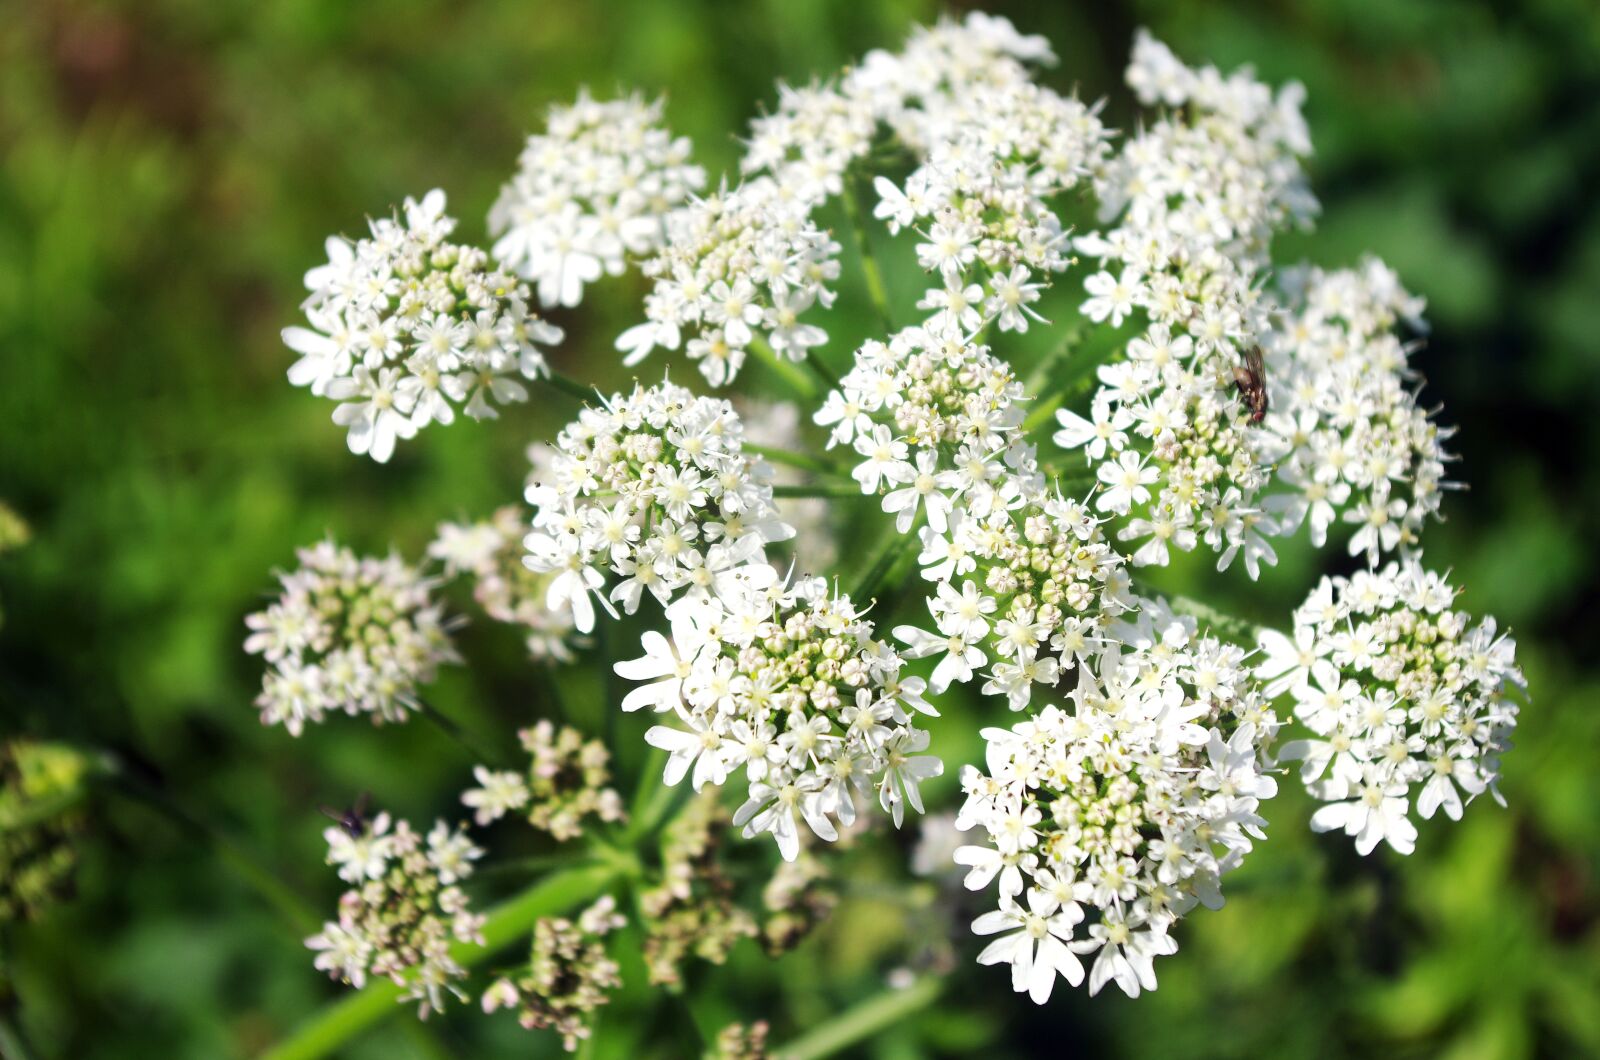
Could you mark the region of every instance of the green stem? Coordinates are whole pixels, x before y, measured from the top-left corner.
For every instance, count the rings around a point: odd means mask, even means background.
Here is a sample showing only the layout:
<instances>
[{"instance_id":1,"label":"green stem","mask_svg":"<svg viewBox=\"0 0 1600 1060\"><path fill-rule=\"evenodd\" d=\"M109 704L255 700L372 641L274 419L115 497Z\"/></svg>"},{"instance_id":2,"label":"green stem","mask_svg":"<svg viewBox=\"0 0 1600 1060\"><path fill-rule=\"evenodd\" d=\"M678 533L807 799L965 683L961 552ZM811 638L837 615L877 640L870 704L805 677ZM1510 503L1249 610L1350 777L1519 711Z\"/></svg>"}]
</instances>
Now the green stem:
<instances>
[{"instance_id":1,"label":"green stem","mask_svg":"<svg viewBox=\"0 0 1600 1060\"><path fill-rule=\"evenodd\" d=\"M444 714L425 700L417 699L419 712L433 723L477 763L487 765L505 765L501 756L488 753L458 722Z\"/></svg>"},{"instance_id":2,"label":"green stem","mask_svg":"<svg viewBox=\"0 0 1600 1060\"><path fill-rule=\"evenodd\" d=\"M1260 633L1266 628L1244 618L1227 613L1187 596L1163 594L1149 586L1138 586L1140 594L1162 596L1175 613L1191 616L1200 621L1203 633L1208 626L1212 634L1219 637L1234 640L1247 648L1254 647Z\"/></svg>"},{"instance_id":3,"label":"green stem","mask_svg":"<svg viewBox=\"0 0 1600 1060\"><path fill-rule=\"evenodd\" d=\"M814 402L820 393L817 383L808 372L799 365L785 357L779 356L761 336L754 336L748 347L749 352L753 354L784 380L800 397L808 402Z\"/></svg>"},{"instance_id":4,"label":"green stem","mask_svg":"<svg viewBox=\"0 0 1600 1060\"><path fill-rule=\"evenodd\" d=\"M757 445L746 441L741 444L744 451L761 457L771 462L820 474L841 477L846 473L839 464L818 457L769 446Z\"/></svg>"},{"instance_id":5,"label":"green stem","mask_svg":"<svg viewBox=\"0 0 1600 1060\"><path fill-rule=\"evenodd\" d=\"M917 521L912 526L908 535L900 534L893 520L888 520L885 532L873 561L857 581L850 597L859 607L875 593L883 579L907 547L907 537L914 543L910 547L914 547L916 528L921 523L922 514L919 510Z\"/></svg>"},{"instance_id":6,"label":"green stem","mask_svg":"<svg viewBox=\"0 0 1600 1060\"><path fill-rule=\"evenodd\" d=\"M883 274L872 248L859 200L860 186L858 181L847 177L845 192L841 197L849 226L852 231L860 259L870 301L883 326L886 338L894 333L894 329Z\"/></svg>"},{"instance_id":7,"label":"green stem","mask_svg":"<svg viewBox=\"0 0 1600 1060\"><path fill-rule=\"evenodd\" d=\"M861 489L853 484L819 484L817 485L777 485L772 488L773 496L777 498L847 498L864 496Z\"/></svg>"},{"instance_id":8,"label":"green stem","mask_svg":"<svg viewBox=\"0 0 1600 1060\"><path fill-rule=\"evenodd\" d=\"M598 865L556 873L492 910L483 927L484 945L457 942L451 946L451 955L462 967L471 968L521 936L528 934L539 918L562 913L597 895L619 874L615 865ZM311 1060L332 1054L353 1037L396 1012L403 988L388 979L379 979L321 1010L265 1055L263 1060Z\"/></svg>"},{"instance_id":9,"label":"green stem","mask_svg":"<svg viewBox=\"0 0 1600 1060\"><path fill-rule=\"evenodd\" d=\"M880 1033L907 1016L930 1005L939 997L944 985L942 979L930 976L922 979L906 989L888 991L859 1004L774 1052L774 1060L820 1060Z\"/></svg>"},{"instance_id":10,"label":"green stem","mask_svg":"<svg viewBox=\"0 0 1600 1060\"><path fill-rule=\"evenodd\" d=\"M599 396L598 392L595 387L585 385L563 374L550 370L548 376L540 377L539 381L554 389L567 394L586 404L594 402Z\"/></svg>"}]
</instances>

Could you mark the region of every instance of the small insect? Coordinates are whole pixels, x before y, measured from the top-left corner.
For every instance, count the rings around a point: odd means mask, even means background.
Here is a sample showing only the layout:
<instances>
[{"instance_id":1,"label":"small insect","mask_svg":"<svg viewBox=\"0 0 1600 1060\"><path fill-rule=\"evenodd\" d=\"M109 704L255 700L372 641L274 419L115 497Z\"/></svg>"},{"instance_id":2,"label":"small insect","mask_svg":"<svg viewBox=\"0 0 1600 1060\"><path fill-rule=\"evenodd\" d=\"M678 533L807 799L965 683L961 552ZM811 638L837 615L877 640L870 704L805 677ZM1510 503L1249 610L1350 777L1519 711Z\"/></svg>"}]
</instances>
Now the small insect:
<instances>
[{"instance_id":1,"label":"small insect","mask_svg":"<svg viewBox=\"0 0 1600 1060\"><path fill-rule=\"evenodd\" d=\"M1249 423L1260 424L1268 409L1268 401L1262 352L1259 346L1252 346L1243 352L1243 365L1237 364L1232 367L1232 374L1241 398L1250 411Z\"/></svg>"},{"instance_id":2,"label":"small insect","mask_svg":"<svg viewBox=\"0 0 1600 1060\"><path fill-rule=\"evenodd\" d=\"M341 810L326 806L320 807L322 814L335 821L351 838L359 838L365 833L368 823L366 815L366 809L369 797L369 792L361 792L352 808Z\"/></svg>"}]
</instances>

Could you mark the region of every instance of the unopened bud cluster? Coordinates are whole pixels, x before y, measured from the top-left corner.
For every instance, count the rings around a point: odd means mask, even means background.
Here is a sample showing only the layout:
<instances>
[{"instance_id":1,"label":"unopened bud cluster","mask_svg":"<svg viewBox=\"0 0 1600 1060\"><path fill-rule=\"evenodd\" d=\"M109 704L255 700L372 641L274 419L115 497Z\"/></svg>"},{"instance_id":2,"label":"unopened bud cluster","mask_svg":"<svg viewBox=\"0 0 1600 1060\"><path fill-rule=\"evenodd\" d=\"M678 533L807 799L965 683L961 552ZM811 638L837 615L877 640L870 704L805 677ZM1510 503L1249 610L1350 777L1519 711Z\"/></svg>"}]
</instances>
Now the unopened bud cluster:
<instances>
[{"instance_id":1,"label":"unopened bud cluster","mask_svg":"<svg viewBox=\"0 0 1600 1060\"><path fill-rule=\"evenodd\" d=\"M525 777L513 771L495 771L479 765L473 773L481 786L463 792L462 802L475 810L476 824L485 825L513 811L525 810L529 824L562 842L583 836L587 818L594 817L605 823L621 822L625 817L620 796L610 785L609 753L600 740L586 740L578 730L568 726L557 727L546 718L518 733L522 747L532 758Z\"/></svg>"},{"instance_id":2,"label":"unopened bud cluster","mask_svg":"<svg viewBox=\"0 0 1600 1060\"><path fill-rule=\"evenodd\" d=\"M535 924L529 962L523 970L494 982L482 996L482 1009L488 1013L500 1008L514 1009L524 1029L550 1029L562 1037L564 1049L576 1052L579 1042L591 1036L594 1012L609 1002L609 992L621 985L618 963L607 955L604 937L627 922L615 910L615 901L607 894L573 920L565 918L542 918Z\"/></svg>"}]
</instances>

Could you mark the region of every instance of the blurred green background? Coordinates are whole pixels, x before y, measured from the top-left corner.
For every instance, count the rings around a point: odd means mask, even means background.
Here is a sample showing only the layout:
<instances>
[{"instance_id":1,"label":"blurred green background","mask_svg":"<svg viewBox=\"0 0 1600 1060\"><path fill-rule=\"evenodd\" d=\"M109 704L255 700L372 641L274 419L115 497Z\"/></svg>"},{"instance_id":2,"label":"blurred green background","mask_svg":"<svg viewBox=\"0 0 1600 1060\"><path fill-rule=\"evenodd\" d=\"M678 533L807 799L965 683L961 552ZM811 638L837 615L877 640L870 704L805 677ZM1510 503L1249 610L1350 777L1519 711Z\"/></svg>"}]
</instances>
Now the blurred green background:
<instances>
[{"instance_id":1,"label":"blurred green background","mask_svg":"<svg viewBox=\"0 0 1600 1060\"><path fill-rule=\"evenodd\" d=\"M351 232L404 196L443 185L470 241L526 134L581 85L669 94L668 118L714 174L734 163L745 121L774 98L773 79L809 80L939 14L933 3L631 1L618 3L10 0L0 10L0 495L33 524L34 542L0 559L0 721L5 729L99 748L328 914L339 887L323 865L318 806L371 790L377 803L418 820L452 814L470 764L430 728L331 723L299 740L260 727L251 705L260 667L241 653L242 621L298 546L330 531L357 548L419 553L439 519L482 515L519 494L526 442L552 434L572 408L542 395L496 424L428 430L384 468L349 456L324 404L288 387L278 329L296 320L301 277L330 231ZM862 1052L879 1058L1076 1051L1160 1055L1600 1055L1600 722L1595 537L1600 525L1600 16L1592 0L1101 4L994 4L1026 31L1047 34L1063 60L1045 79L1130 113L1119 79L1134 27L1145 23L1187 58L1306 82L1323 219L1314 233L1285 238L1280 257L1340 266L1375 251L1429 300L1433 334L1417 357L1446 422L1459 424L1457 477L1471 483L1428 536L1429 565L1452 569L1466 607L1512 625L1533 692L1503 784L1511 809L1475 803L1463 823L1425 826L1415 856L1356 858L1343 839L1309 834L1305 800L1289 793L1271 807L1272 835L1230 885L1227 909L1190 918L1152 996L1089 998L1062 985L1044 1010L1010 994L1004 972L969 967L977 947L960 927L948 1002L909 1018ZM3 939L12 1011L38 1055L211 1057L254 1054L335 993L281 917L206 838L139 804L103 796L80 843L79 896ZM940 907L910 908L903 889L863 887L829 929L777 965L747 947L729 968L696 970L691 992L714 1017L771 1020L777 1042L878 989ZM462 638L474 669L447 674L435 699L479 733L504 735L542 710L514 633L478 622ZM551 1055L557 1043L500 1019L393 1020L351 1049L359 1056ZM1174 568L1161 584L1220 597L1249 618L1280 623L1333 557L1294 550L1257 585ZM609 340L636 317L638 283L602 284L566 325L560 368L583 379L623 382ZM684 1056L695 1040L659 992L630 987L603 1016L598 1054ZM976 712L958 703L935 733L953 774L975 751ZM624 766L637 761L642 718L617 726ZM907 302L916 291L903 254L888 279ZM868 884L903 852L859 866Z\"/></svg>"}]
</instances>

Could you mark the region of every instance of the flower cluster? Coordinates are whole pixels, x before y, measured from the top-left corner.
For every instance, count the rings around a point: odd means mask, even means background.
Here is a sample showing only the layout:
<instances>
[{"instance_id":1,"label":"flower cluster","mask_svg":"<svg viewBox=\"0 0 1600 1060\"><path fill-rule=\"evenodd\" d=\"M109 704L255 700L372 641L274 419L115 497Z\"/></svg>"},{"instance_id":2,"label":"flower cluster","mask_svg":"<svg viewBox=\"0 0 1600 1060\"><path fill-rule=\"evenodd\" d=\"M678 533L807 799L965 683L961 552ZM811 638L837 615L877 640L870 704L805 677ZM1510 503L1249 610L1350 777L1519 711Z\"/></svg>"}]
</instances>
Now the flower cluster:
<instances>
[{"instance_id":1,"label":"flower cluster","mask_svg":"<svg viewBox=\"0 0 1600 1060\"><path fill-rule=\"evenodd\" d=\"M457 222L445 214L445 194L435 188L420 202L407 198L401 218L380 218L370 222L371 236L353 242L338 236L327 239L328 262L306 273L305 284L311 293L303 304L310 327L285 328L283 341L301 357L288 371L289 382L341 403L332 415L335 423L347 427L349 450L385 463L392 454L397 439L408 439L431 423L452 424L458 404L473 419L496 418L494 405L525 401L528 393L516 376L532 379L549 374L541 347L561 341L563 333L528 308L529 290L513 276L490 268L488 255L476 248L446 241Z\"/></svg>"},{"instance_id":2,"label":"flower cluster","mask_svg":"<svg viewBox=\"0 0 1600 1060\"><path fill-rule=\"evenodd\" d=\"M753 916L733 900L733 883L721 865L724 826L716 791L708 789L692 798L683 812L663 830L661 879L657 885L640 893L640 905L646 935L643 952L651 984L681 983L683 962L691 955L721 965L733 947L740 939L755 937L760 931Z\"/></svg>"},{"instance_id":3,"label":"flower cluster","mask_svg":"<svg viewBox=\"0 0 1600 1060\"><path fill-rule=\"evenodd\" d=\"M548 608L572 615L577 630L587 633L595 626L593 599L614 616L614 601L633 614L647 591L664 605L681 591L692 598L737 596L748 586L760 588L771 583L776 574L764 561L764 544L792 537L793 530L777 518L766 464L743 455L741 422L728 401L696 397L684 388L664 383L613 397L598 408L587 408L557 436L556 449L541 480L527 488L527 499L534 507L533 530L525 539L527 567L540 574L553 574L545 597ZM618 579L607 594L607 571Z\"/></svg>"},{"instance_id":4,"label":"flower cluster","mask_svg":"<svg viewBox=\"0 0 1600 1060\"><path fill-rule=\"evenodd\" d=\"M72 894L78 858L77 838L85 823L80 806L90 763L81 753L67 746L18 738L0 744L0 928L17 921L35 919L55 903Z\"/></svg>"},{"instance_id":5,"label":"flower cluster","mask_svg":"<svg viewBox=\"0 0 1600 1060\"><path fill-rule=\"evenodd\" d=\"M874 181L879 198L874 215L886 221L891 234L914 225L923 239L916 248L919 263L939 280L917 304L950 330L971 335L992 319L1002 331L1027 332L1030 320L1043 320L1032 307L1051 274L1064 271L1070 263L1066 232L1050 204L1051 198L1078 185L1106 155L1108 133L1088 106L1027 81L969 86L960 96L928 101L918 131L926 156L901 186L881 176Z\"/></svg>"},{"instance_id":6,"label":"flower cluster","mask_svg":"<svg viewBox=\"0 0 1600 1060\"><path fill-rule=\"evenodd\" d=\"M818 204L844 191L849 167L870 154L879 126L891 127L907 147L925 152L936 142L948 146L918 180L948 186L955 234L972 242L957 254L970 262L981 249L994 270L990 295L1009 321L1026 330L1020 310L1036 296L1024 259L1043 269L1060 264L1060 230L1036 200L1081 178L1100 138L1097 124L1080 105L1028 85L1025 62L1052 58L1042 38L1021 36L1006 20L974 13L966 21L918 31L902 53L875 52L833 86L782 87L776 110L753 121L740 184L697 201L673 219L663 252L644 266L656 286L645 302L646 321L627 330L616 342L631 366L659 347L676 350L691 327L686 352L714 386L731 383L755 343L798 363L828 338L823 328L800 318L815 305L829 307L835 297L829 285L839 275L838 244L811 217ZM1005 122L984 123L984 108L1004 108ZM958 165L967 149L982 150L981 160ZM977 86L995 86L995 95L977 93ZM984 128L999 129L1001 136L985 139ZM958 298L968 285L956 283Z\"/></svg>"},{"instance_id":7,"label":"flower cluster","mask_svg":"<svg viewBox=\"0 0 1600 1060\"><path fill-rule=\"evenodd\" d=\"M305 942L316 954L315 967L359 990L370 976L388 978L405 988L401 1001L420 1001L420 1016L442 1009L446 992L466 1001L467 995L457 983L467 972L449 953L452 942L482 942L483 917L472 913L459 883L473 873L473 861L483 854L463 833L439 820L424 838L403 820L393 825L388 814L380 814L371 822L327 828L328 864L337 865L340 878L353 885L340 899L338 921L325 923L322 931Z\"/></svg>"},{"instance_id":8,"label":"flower cluster","mask_svg":"<svg viewBox=\"0 0 1600 1060\"><path fill-rule=\"evenodd\" d=\"M575 1052L580 1041L590 1037L593 1013L609 1002L608 992L621 985L618 964L606 954L604 937L627 922L616 912L614 899L607 894L581 913L575 921L564 918L543 918L535 924L528 966L513 977L500 978L482 995L482 1008L487 1013L502 1007L517 1009L519 1021L525 1029L551 1029L562 1036L564 1049Z\"/></svg>"},{"instance_id":9,"label":"flower cluster","mask_svg":"<svg viewBox=\"0 0 1600 1060\"><path fill-rule=\"evenodd\" d=\"M1267 498L1287 533L1307 522L1312 542L1321 548L1336 514L1357 527L1348 549L1375 564L1382 554L1415 547L1426 520L1439 514L1447 455L1442 446L1451 432L1436 425L1417 401L1415 373L1408 368L1408 350L1393 330L1400 321L1421 332L1422 299L1407 294L1392 271L1377 260L1369 260L1356 270L1295 272L1282 278L1292 301L1267 340L1275 382L1275 409L1265 424L1276 436L1279 459L1276 477L1295 491Z\"/></svg>"},{"instance_id":10,"label":"flower cluster","mask_svg":"<svg viewBox=\"0 0 1600 1060\"><path fill-rule=\"evenodd\" d=\"M857 819L856 799L875 796L899 826L907 804L921 813L920 782L943 771L939 759L919 753L928 747L928 734L912 724L912 712L935 713L922 696L924 681L900 677L901 659L878 639L847 596L830 596L822 579L803 579L791 587L775 586L735 601L688 597L670 606L671 640L654 630L643 635L644 657L616 663L616 673L630 680L651 682L631 691L621 704L626 711L646 707L674 715L677 725L655 725L646 734L647 743L670 752L663 779L671 786L689 778L695 790L723 783L742 769L749 795L732 820L749 837L770 831L786 861L797 858L805 834L832 841Z\"/></svg>"},{"instance_id":11,"label":"flower cluster","mask_svg":"<svg viewBox=\"0 0 1600 1060\"><path fill-rule=\"evenodd\" d=\"M835 296L828 286L839 274L838 243L811 219L808 205L785 195L781 186L766 176L696 200L675 217L666 247L642 267L656 282L645 302L646 321L625 331L615 342L627 365L639 364L654 348L678 349L686 327L693 330L685 351L713 386L726 385L737 375L751 346L759 343L796 362L827 339L825 330L800 318L813 304L831 305Z\"/></svg>"},{"instance_id":12,"label":"flower cluster","mask_svg":"<svg viewBox=\"0 0 1600 1060\"><path fill-rule=\"evenodd\" d=\"M526 644L531 657L539 662L564 663L574 660L574 649L585 645L587 640L576 635L571 609L555 609L548 605L548 591L555 574L535 572L523 563L526 516L516 505L499 507L489 519L470 524L442 523L428 549L429 556L442 562L446 576L469 575L474 579L474 598L492 620L527 628Z\"/></svg>"},{"instance_id":13,"label":"flower cluster","mask_svg":"<svg viewBox=\"0 0 1600 1060\"><path fill-rule=\"evenodd\" d=\"M250 633L244 645L246 652L262 654L269 664L257 702L264 725L280 724L297 737L307 722L320 723L327 712L341 709L348 714L370 713L375 723L401 721L418 706L417 688L432 681L440 664L459 662L440 606L431 599L434 583L393 554L383 558L361 557L328 541L298 551L299 569L279 575L283 593L265 610L246 617Z\"/></svg>"},{"instance_id":14,"label":"flower cluster","mask_svg":"<svg viewBox=\"0 0 1600 1060\"><path fill-rule=\"evenodd\" d=\"M971 868L965 884L976 891L997 882L1000 907L973 922L980 936L1006 932L977 958L981 964L1010 963L1014 988L1043 1004L1059 974L1076 986L1086 978L1080 957L1097 954L1087 977L1091 994L1113 981L1131 997L1156 986L1152 958L1177 951L1169 928L1198 903L1214 908L1221 904L1220 881L1264 835L1257 805L1277 792L1265 759L1278 723L1253 683L1241 649L1197 634L1195 620L1176 616L1159 601L1144 601L1136 620L1114 628L1119 642L1079 669L1078 683L1064 708L1051 705L1011 729L986 728L987 774L968 766L961 777L967 798L956 823L963 829L981 826L990 842L957 850L956 859Z\"/></svg>"},{"instance_id":15,"label":"flower cluster","mask_svg":"<svg viewBox=\"0 0 1600 1060\"><path fill-rule=\"evenodd\" d=\"M1411 853L1417 833L1407 814L1414 796L1420 817L1430 819L1441 807L1451 819L1460 819L1465 804L1486 790L1504 805L1496 786L1502 753L1509 748L1519 708L1510 697L1527 686L1514 661L1515 642L1489 618L1474 626L1468 614L1451 609L1456 592L1443 577L1423 569L1416 558L1350 577L1324 579L1295 613L1293 639L1271 631L1260 636L1264 656L1256 669L1271 694L1291 693L1297 718L1314 736L1284 744L1283 758L1302 760L1301 778L1313 796L1326 803L1311 819L1314 831L1344 830L1364 855L1384 841L1401 854Z\"/></svg>"},{"instance_id":16,"label":"flower cluster","mask_svg":"<svg viewBox=\"0 0 1600 1060\"><path fill-rule=\"evenodd\" d=\"M502 266L533 283L543 306L578 306L585 286L604 274L619 275L625 267L625 254L646 255L660 250L671 217L705 181L704 170L689 162L691 146L686 137L674 137L661 125L663 101L645 102L640 96L597 102L584 90L573 105L550 108L546 134L529 136L521 153L516 174L503 187L489 214L489 232L496 238L492 253Z\"/></svg>"},{"instance_id":17,"label":"flower cluster","mask_svg":"<svg viewBox=\"0 0 1600 1060\"><path fill-rule=\"evenodd\" d=\"M1236 379L1268 328L1258 288L1267 240L1275 227L1310 216L1316 205L1305 190L1298 159L1310 150L1299 108L1303 91L1294 84L1275 95L1244 71L1225 79L1214 67L1192 71L1146 34L1139 35L1127 78L1143 102L1183 108L1182 115L1162 116L1129 141L1096 183L1104 218L1118 225L1077 239L1078 249L1100 260L1100 270L1084 282L1090 296L1081 309L1091 321L1121 326L1127 317L1142 316L1143 330L1126 345L1126 358L1099 370L1100 387L1087 417L1062 409L1055 441L1065 449L1082 449L1105 488L1096 502L1099 510L1126 518L1118 540L1145 542L1131 556L1134 565L1166 564L1172 546L1188 552L1201 543L1219 553L1219 570L1241 555L1251 577L1277 557L1266 539L1279 531L1258 502L1271 472L1266 433L1253 426L1260 413L1241 400Z\"/></svg>"},{"instance_id":18,"label":"flower cluster","mask_svg":"<svg viewBox=\"0 0 1600 1060\"><path fill-rule=\"evenodd\" d=\"M585 740L579 731L566 725L558 729L546 718L519 732L519 740L532 759L526 778L513 771L496 771L480 765L473 770L480 787L466 790L460 800L475 811L475 822L481 826L526 807L529 824L562 842L582 836L585 817L596 816L603 822L619 822L625 818L620 796L610 786L609 753L600 740Z\"/></svg>"},{"instance_id":19,"label":"flower cluster","mask_svg":"<svg viewBox=\"0 0 1600 1060\"><path fill-rule=\"evenodd\" d=\"M857 354L856 365L816 415L819 423L832 426L831 443L850 443L862 458L852 474L866 493L883 493L882 504L905 533L922 517L920 561L924 578L938 586L927 602L936 630L902 626L894 630L913 658L942 655L930 681L933 692L943 692L951 683L970 681L981 666L995 663L983 691L1004 695L1016 710L1028 705L1035 682L1052 686L1098 643L1101 625L1127 606L1119 557L1102 539L1096 521L1081 506L1049 493L1022 429L1022 387L1009 367L983 347L926 327L900 331L888 344L869 341Z\"/></svg>"}]
</instances>

